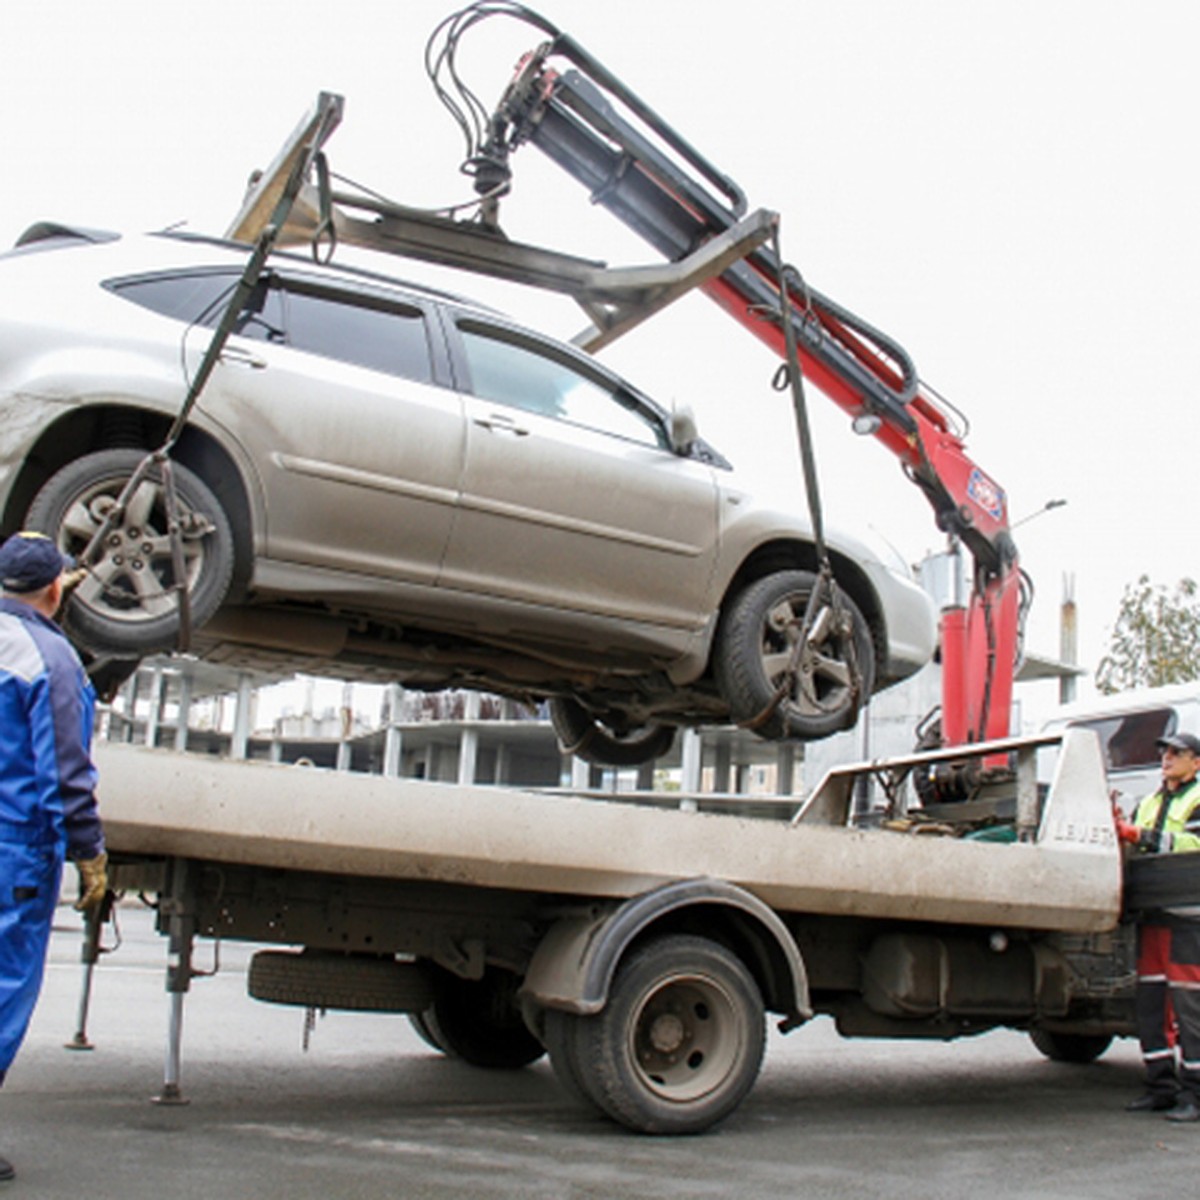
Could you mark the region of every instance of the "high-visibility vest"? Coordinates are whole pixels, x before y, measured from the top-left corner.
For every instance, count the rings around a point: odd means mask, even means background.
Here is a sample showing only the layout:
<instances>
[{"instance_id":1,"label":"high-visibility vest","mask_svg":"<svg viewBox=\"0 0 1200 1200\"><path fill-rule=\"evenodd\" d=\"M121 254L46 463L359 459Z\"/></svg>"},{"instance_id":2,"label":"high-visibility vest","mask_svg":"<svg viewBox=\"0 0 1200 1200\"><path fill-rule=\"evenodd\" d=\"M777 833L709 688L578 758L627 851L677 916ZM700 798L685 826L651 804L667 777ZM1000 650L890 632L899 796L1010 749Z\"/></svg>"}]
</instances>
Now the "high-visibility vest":
<instances>
[{"instance_id":1,"label":"high-visibility vest","mask_svg":"<svg viewBox=\"0 0 1200 1200\"><path fill-rule=\"evenodd\" d=\"M1161 851L1200 851L1200 777L1173 793L1167 793L1161 789L1141 801L1134 815L1134 824L1141 828L1152 829L1158 828L1162 803L1166 801L1167 809L1161 825L1162 837Z\"/></svg>"}]
</instances>

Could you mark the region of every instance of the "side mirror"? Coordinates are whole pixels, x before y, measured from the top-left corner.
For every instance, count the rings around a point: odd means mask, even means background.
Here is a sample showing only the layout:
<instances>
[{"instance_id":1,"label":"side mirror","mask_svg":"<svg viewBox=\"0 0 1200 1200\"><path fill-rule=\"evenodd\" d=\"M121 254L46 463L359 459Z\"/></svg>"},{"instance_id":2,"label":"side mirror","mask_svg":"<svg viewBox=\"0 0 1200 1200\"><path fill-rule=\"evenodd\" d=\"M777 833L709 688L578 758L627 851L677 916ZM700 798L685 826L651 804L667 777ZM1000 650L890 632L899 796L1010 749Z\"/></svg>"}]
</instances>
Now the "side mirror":
<instances>
[{"instance_id":1,"label":"side mirror","mask_svg":"<svg viewBox=\"0 0 1200 1200\"><path fill-rule=\"evenodd\" d=\"M690 406L686 405L672 411L669 424L669 433L671 448L677 455L686 455L699 437L698 430L693 410Z\"/></svg>"}]
</instances>

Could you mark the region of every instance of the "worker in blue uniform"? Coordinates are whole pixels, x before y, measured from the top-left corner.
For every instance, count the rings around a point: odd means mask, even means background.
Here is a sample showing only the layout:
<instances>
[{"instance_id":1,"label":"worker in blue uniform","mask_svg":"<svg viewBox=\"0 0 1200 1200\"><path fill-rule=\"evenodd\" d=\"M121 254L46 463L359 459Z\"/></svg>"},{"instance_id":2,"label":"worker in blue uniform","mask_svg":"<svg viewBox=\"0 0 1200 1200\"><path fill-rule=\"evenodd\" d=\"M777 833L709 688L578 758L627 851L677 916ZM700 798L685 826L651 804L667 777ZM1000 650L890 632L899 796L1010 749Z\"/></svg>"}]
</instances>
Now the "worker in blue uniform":
<instances>
[{"instance_id":1,"label":"worker in blue uniform","mask_svg":"<svg viewBox=\"0 0 1200 1200\"><path fill-rule=\"evenodd\" d=\"M64 573L72 564L51 540L39 534L17 533L0 545L0 1086L26 1032L39 993L64 858L75 861L80 875L79 911L91 911L103 902L107 887L105 842L95 796L96 774L90 755L94 694L77 654L52 619L63 600ZM16 1173L8 1160L0 1157L0 1181L11 1180Z\"/></svg>"}]
</instances>

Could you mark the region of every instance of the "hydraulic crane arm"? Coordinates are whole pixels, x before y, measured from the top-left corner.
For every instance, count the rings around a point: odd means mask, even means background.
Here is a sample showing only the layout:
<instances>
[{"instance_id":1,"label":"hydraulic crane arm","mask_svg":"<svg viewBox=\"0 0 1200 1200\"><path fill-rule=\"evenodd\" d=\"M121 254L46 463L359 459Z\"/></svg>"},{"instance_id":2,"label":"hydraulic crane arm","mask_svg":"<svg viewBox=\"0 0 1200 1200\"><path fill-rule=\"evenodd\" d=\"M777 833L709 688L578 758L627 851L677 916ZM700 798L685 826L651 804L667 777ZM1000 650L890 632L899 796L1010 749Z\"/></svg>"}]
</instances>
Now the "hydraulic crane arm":
<instances>
[{"instance_id":1,"label":"hydraulic crane arm","mask_svg":"<svg viewBox=\"0 0 1200 1200\"><path fill-rule=\"evenodd\" d=\"M856 431L870 433L893 453L932 505L938 527L967 546L975 562L974 584L968 605L951 605L942 620L943 689L942 740L949 745L1006 736L1021 614L1020 578L1004 492L971 458L944 407L920 384L913 361L899 345L805 283L764 244L699 286L727 312L783 357L786 343L782 312L792 321L803 373L852 417ZM533 144L588 189L592 199L634 230L667 259L676 263L734 227L747 209L744 192L576 42L521 6L484 3L462 13L501 9L536 24L552 38L522 61L466 164L484 201L482 218L494 220L497 201L509 188L511 152L524 143ZM788 304L780 305L780 269L789 272Z\"/></svg>"}]
</instances>

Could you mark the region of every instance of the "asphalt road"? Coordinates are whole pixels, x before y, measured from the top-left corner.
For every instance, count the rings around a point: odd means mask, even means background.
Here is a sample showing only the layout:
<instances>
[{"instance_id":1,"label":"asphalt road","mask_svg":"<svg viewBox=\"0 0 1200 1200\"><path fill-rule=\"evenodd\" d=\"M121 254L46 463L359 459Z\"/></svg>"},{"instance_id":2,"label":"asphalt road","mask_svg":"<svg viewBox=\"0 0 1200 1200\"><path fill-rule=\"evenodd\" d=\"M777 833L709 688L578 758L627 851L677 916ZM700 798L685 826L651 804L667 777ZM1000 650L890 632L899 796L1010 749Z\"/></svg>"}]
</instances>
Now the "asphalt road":
<instances>
[{"instance_id":1,"label":"asphalt road","mask_svg":"<svg viewBox=\"0 0 1200 1200\"><path fill-rule=\"evenodd\" d=\"M153 934L146 912L122 909L123 946L99 967L89 1028L95 1050L77 1054L62 1049L75 1027L79 983L78 936L64 927L53 939L45 991L27 1042L0 1096L0 1147L20 1173L0 1194L99 1200L242 1200L252 1197L324 1200L389 1197L417 1200L597 1200L601 1198L888 1198L1038 1197L1136 1200L1153 1194L1194 1195L1200 1158L1200 1125L1174 1127L1157 1117L1125 1115L1122 1104L1140 1089L1136 1046L1123 1042L1090 1067L1046 1063L1022 1034L1000 1032L954 1044L843 1041L825 1020L770 1042L764 1074L746 1103L723 1127L697 1138L660 1139L635 1136L567 1103L544 1061L522 1072L498 1074L471 1069L428 1051L403 1018L334 1013L317 1022L307 1053L301 1051L302 1012L253 1002L244 993L247 947L224 946L219 974L195 983L184 1013L183 1107L162 1107L148 1101L161 1085L168 1009L164 989L165 943ZM201 942L197 960L203 966L212 947Z\"/></svg>"}]
</instances>

